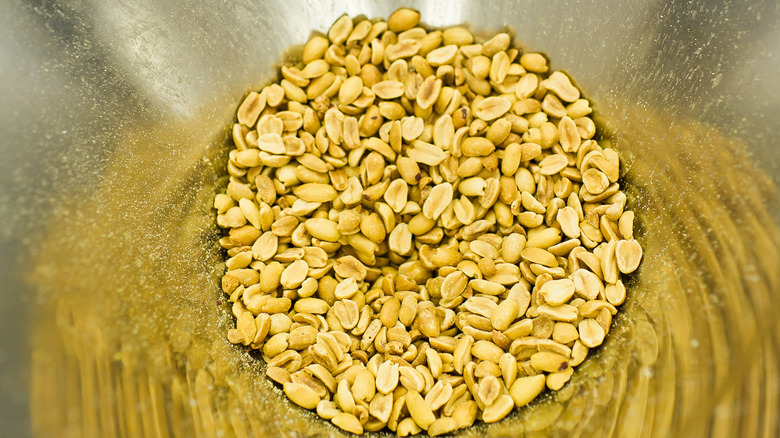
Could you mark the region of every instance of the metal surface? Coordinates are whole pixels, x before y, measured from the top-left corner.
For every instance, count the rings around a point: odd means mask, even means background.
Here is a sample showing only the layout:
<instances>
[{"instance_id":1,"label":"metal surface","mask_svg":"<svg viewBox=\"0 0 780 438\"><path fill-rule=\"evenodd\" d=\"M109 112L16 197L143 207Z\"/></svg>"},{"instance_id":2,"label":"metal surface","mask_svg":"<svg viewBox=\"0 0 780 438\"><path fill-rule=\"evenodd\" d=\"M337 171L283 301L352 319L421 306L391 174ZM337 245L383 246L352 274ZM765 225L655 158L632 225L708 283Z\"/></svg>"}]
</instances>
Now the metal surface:
<instances>
[{"instance_id":1,"label":"metal surface","mask_svg":"<svg viewBox=\"0 0 780 438\"><path fill-rule=\"evenodd\" d=\"M267 384L253 382L259 370L220 337L229 318L218 300L209 207L235 106L246 92L267 82L288 46L303 43L313 30L323 31L342 13L384 18L401 2L359 1L40 2L7 0L0 5L0 296L0 436L53 435L67 436L233 434L242 422L248 432L330 434L334 430L291 407ZM486 431L494 435L555 431L562 436L600 432L621 436L778 436L778 327L770 308L780 299L779 224L780 138L777 134L780 112L780 4L772 1L655 1L538 1L408 1L432 27L466 23L483 35L509 27L524 47L548 53L554 68L567 70L595 103L624 160L625 176L642 227L647 256L624 315L603 351L576 372L567 395L552 397Z\"/></svg>"}]
</instances>

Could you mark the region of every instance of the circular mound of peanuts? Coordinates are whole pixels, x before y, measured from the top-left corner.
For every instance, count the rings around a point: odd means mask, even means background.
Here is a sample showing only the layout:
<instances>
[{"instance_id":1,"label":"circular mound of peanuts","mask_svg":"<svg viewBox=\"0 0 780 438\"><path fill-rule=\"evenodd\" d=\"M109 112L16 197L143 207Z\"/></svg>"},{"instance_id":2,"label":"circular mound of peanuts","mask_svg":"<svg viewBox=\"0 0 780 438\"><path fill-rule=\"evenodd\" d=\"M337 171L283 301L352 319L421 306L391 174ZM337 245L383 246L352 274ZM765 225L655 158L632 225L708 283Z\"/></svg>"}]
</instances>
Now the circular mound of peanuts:
<instances>
[{"instance_id":1,"label":"circular mound of peanuts","mask_svg":"<svg viewBox=\"0 0 780 438\"><path fill-rule=\"evenodd\" d=\"M633 235L633 212L625 210L626 196L618 187L619 163L617 152L598 143L589 103L563 72L549 72L546 57L512 48L510 36L502 32L479 44L464 27L428 31L418 26L420 13L400 8L385 21L339 18L325 36L314 36L305 45L300 62L280 67L283 79L247 96L239 107L227 169L230 176L225 193L216 195L217 225L229 231L219 241L229 257L221 289L229 295L237 325L227 333L229 341L262 352L269 378L280 384L290 401L355 434L387 428L404 437L425 430L431 437L469 426L476 421L495 422L534 399L546 388L560 390L591 349L601 345L627 292L620 277L637 269L643 252Z\"/></svg>"}]
</instances>

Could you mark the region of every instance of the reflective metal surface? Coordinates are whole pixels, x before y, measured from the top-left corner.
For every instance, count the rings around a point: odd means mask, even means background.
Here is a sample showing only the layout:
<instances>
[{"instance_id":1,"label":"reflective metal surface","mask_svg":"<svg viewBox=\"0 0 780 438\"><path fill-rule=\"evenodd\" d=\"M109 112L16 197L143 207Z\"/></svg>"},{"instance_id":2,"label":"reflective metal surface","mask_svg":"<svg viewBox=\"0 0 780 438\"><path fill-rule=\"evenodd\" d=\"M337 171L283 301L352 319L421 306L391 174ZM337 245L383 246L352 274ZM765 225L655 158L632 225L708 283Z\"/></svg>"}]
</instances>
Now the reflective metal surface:
<instances>
[{"instance_id":1,"label":"reflective metal surface","mask_svg":"<svg viewBox=\"0 0 780 438\"><path fill-rule=\"evenodd\" d=\"M350 1L219 2L99 1L44 2L11 0L0 5L0 283L0 331L0 436L266 436L340 435L333 427L290 405L263 377L257 360L230 346L223 336L231 316L219 302L216 238L210 207L226 154L227 131L241 96L269 80L288 46L303 43L313 30L323 31L342 13L384 18L402 2ZM411 1L402 4L420 9L424 22L435 27L466 23L483 36L508 27L524 47L548 53L554 68L567 70L594 102L624 162L624 180L639 221L647 258L631 285L629 300L602 350L579 368L566 388L495 425L464 431L464 436L777 436L780 383L778 379L779 329L772 309L780 296L780 200L776 187L780 180L780 74L780 4L772 1L682 2Z\"/></svg>"}]
</instances>

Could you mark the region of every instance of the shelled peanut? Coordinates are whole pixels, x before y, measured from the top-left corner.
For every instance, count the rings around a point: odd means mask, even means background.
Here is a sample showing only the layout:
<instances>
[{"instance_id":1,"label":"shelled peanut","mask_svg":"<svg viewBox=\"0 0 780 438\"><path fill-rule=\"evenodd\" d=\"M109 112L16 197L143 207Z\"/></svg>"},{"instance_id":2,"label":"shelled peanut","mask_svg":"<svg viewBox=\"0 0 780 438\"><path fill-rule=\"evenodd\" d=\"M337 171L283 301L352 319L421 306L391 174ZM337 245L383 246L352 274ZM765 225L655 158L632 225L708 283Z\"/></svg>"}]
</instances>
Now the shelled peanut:
<instances>
[{"instance_id":1,"label":"shelled peanut","mask_svg":"<svg viewBox=\"0 0 780 438\"><path fill-rule=\"evenodd\" d=\"M476 421L494 422L533 400L546 388L560 390L591 349L602 344L627 291L620 277L637 269L643 250L633 237L633 212L625 210L627 198L618 185L619 161L616 151L598 144L590 106L564 72L550 72L546 57L516 50L505 32L479 44L464 27L428 31L419 26L420 14L401 8L384 21L338 19L325 36L315 36L305 44L300 62L281 67L282 80L249 94L239 107L227 169L230 179L225 192L216 196L217 224L228 232L219 242L228 254L222 288L232 303L237 326L227 334L230 342L263 352L268 377L280 384L289 399L345 430L358 434L387 428L404 437L425 430L431 437L469 426Z\"/></svg>"}]
</instances>

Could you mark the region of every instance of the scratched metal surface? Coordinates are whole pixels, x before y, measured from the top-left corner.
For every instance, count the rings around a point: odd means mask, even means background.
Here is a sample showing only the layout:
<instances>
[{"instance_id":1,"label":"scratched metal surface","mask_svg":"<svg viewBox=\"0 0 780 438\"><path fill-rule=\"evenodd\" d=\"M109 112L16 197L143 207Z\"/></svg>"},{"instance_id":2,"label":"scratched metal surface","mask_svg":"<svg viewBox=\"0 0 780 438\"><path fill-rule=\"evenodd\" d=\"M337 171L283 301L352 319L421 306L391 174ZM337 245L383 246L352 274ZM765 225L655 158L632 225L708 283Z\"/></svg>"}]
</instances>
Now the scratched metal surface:
<instances>
[{"instance_id":1,"label":"scratched metal surface","mask_svg":"<svg viewBox=\"0 0 780 438\"><path fill-rule=\"evenodd\" d=\"M218 304L215 239L210 206L234 109L241 96L269 80L288 46L303 43L313 30L323 30L342 13L385 18L400 2L303 0L242 2L92 1L48 2L11 0L0 5L0 276L0 332L0 436L341 436L338 430L289 404L262 376L262 367L223 340L230 316ZM579 367L573 379L559 394L548 396L495 425L462 431L464 436L777 436L779 333L772 309L780 294L780 199L775 187L780 181L780 93L780 5L771 1L653 1L491 1L405 2L421 11L424 23L435 27L466 23L480 35L510 28L522 46L549 54L554 68L568 70L595 104L625 162L623 178L640 222L646 259L630 290L630 298L601 352Z\"/></svg>"}]
</instances>

